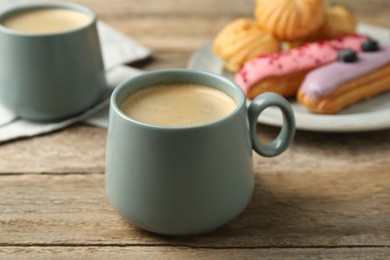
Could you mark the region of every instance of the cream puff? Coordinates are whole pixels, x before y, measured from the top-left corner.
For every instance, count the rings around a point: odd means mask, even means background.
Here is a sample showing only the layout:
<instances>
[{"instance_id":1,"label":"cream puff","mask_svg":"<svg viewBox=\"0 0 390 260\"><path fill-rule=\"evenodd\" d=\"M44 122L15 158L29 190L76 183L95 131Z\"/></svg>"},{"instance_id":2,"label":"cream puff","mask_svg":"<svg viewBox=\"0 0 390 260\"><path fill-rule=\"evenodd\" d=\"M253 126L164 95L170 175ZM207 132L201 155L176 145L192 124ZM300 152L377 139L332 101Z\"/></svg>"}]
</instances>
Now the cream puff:
<instances>
[{"instance_id":1,"label":"cream puff","mask_svg":"<svg viewBox=\"0 0 390 260\"><path fill-rule=\"evenodd\" d=\"M276 52L280 50L280 42L271 34L264 30L259 28L254 21L244 18L239 18L226 25L219 33L215 39L213 45L213 50L216 56L218 56L223 62L224 68L231 72L235 72L247 61L252 59L261 54Z\"/></svg>"}]
</instances>

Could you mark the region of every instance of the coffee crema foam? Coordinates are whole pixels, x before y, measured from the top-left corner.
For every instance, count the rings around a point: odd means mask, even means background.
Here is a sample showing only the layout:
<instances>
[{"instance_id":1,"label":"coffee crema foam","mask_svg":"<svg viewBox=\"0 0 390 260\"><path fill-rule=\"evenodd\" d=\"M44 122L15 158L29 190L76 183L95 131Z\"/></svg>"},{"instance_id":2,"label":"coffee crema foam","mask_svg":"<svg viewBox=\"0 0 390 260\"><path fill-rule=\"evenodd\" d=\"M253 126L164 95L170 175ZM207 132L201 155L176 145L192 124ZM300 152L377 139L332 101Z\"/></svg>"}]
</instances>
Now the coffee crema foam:
<instances>
[{"instance_id":1,"label":"coffee crema foam","mask_svg":"<svg viewBox=\"0 0 390 260\"><path fill-rule=\"evenodd\" d=\"M63 8L47 8L43 7L38 9L33 9L20 12L7 16L1 23L4 27L17 31L29 33L53 33L64 32L80 28L87 25L91 22L92 18L89 16L81 12L69 9Z\"/></svg>"},{"instance_id":2,"label":"coffee crema foam","mask_svg":"<svg viewBox=\"0 0 390 260\"><path fill-rule=\"evenodd\" d=\"M232 112L237 106L236 102L227 94L220 90L203 85L186 83L165 83L151 86L132 93L126 97L124 101L120 104L120 108L126 115L135 120L153 125L162 126L188 126L199 125L215 121L223 118Z\"/></svg>"}]
</instances>

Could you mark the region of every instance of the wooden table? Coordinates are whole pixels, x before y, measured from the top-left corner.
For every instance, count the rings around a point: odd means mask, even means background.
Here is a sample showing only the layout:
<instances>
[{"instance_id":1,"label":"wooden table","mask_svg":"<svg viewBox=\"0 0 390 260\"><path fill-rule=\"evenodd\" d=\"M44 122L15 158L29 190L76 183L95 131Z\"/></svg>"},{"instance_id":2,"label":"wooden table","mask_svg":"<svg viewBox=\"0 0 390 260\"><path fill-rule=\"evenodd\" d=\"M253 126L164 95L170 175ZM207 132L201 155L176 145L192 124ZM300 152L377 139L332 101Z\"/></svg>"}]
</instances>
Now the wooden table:
<instances>
[{"instance_id":1,"label":"wooden table","mask_svg":"<svg viewBox=\"0 0 390 260\"><path fill-rule=\"evenodd\" d=\"M104 190L104 170L106 130L85 125L78 124L61 131L43 136L0 144L0 258L96 258L102 259L129 258L177 259L192 258L254 259L263 257L279 259L326 258L350 258L390 259L390 130L361 133L325 133L298 131L290 149L279 157L268 159L254 155L256 186L254 195L248 208L234 221L210 234L194 237L178 238L159 236L141 230L126 222L111 208ZM252 15L254 0L199 0L195 1L185 0L75 0L96 10L99 18L153 50L153 58L133 65L145 70L173 67L185 67L190 55L213 37L223 25L237 17ZM390 2L386 0L337 0L328 3L342 3L356 13L360 21L377 25L390 27ZM258 134L269 139L277 134L278 128L262 126Z\"/></svg>"}]
</instances>

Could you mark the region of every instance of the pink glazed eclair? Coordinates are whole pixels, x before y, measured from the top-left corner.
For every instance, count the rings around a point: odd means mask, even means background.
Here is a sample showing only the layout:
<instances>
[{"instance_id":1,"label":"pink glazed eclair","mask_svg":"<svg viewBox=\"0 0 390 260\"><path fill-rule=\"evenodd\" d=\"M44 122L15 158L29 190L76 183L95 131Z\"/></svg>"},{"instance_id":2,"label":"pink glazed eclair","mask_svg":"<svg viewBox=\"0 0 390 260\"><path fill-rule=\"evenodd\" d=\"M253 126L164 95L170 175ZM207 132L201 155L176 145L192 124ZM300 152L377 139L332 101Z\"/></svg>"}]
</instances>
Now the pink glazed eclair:
<instances>
[{"instance_id":1,"label":"pink glazed eclair","mask_svg":"<svg viewBox=\"0 0 390 260\"><path fill-rule=\"evenodd\" d=\"M262 55L250 61L246 62L238 72L234 75L234 80L244 91L247 97L251 99L264 92L274 92L286 97L291 97L296 95L299 88L307 73L313 69L331 62L337 59L338 51L342 49L350 48L358 52L362 43L367 37L359 35L350 35L334 39L307 43L295 49L271 54Z\"/></svg>"},{"instance_id":2,"label":"pink glazed eclair","mask_svg":"<svg viewBox=\"0 0 390 260\"><path fill-rule=\"evenodd\" d=\"M370 98L379 94L390 90L390 45L380 47L376 50L364 51L355 55L356 59L348 62L336 61L311 71L306 77L297 95L298 102L314 113L329 114L335 114L346 107L363 100Z\"/></svg>"}]
</instances>

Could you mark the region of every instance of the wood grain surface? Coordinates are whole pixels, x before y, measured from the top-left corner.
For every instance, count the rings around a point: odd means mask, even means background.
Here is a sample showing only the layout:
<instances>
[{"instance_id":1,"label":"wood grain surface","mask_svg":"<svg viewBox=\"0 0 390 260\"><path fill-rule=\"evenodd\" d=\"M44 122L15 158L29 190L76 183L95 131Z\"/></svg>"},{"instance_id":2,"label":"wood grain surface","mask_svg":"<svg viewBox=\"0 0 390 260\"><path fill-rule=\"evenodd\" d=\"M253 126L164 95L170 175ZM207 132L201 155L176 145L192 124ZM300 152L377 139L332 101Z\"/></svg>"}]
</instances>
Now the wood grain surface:
<instances>
[{"instance_id":1,"label":"wood grain surface","mask_svg":"<svg viewBox=\"0 0 390 260\"><path fill-rule=\"evenodd\" d=\"M291 147L282 155L272 159L264 158L254 154L254 166L256 183L254 195L248 207L237 219L211 233L200 236L175 238L160 236L143 231L124 221L110 206L104 190L104 177L106 129L79 124L51 134L0 144L0 259L51 259L55 258L70 259L254 259L264 258L281 259L390 259L390 130L361 133L326 133L298 131ZM146 70L175 67L185 67L191 54L214 37L224 24L237 17L252 17L254 1L208 0L147 0L75 0L96 11L99 18L152 50L153 58L131 65ZM334 0L325 2L329 4L342 4L354 12L361 22L390 27L390 0ZM259 125L258 136L267 142L277 135L279 128Z\"/></svg>"}]
</instances>

